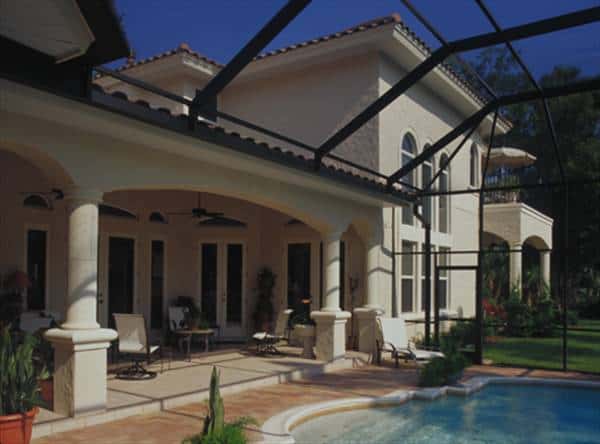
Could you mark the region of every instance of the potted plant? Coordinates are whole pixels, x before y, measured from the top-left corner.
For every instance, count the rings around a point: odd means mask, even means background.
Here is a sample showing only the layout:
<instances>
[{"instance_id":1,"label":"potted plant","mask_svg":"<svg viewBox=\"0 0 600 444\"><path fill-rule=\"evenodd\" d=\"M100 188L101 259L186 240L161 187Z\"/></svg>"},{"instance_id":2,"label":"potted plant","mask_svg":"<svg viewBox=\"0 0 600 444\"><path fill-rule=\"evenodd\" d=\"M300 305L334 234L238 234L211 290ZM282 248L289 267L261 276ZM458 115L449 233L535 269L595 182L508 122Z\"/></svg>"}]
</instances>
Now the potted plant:
<instances>
[{"instance_id":1,"label":"potted plant","mask_svg":"<svg viewBox=\"0 0 600 444\"><path fill-rule=\"evenodd\" d=\"M177 306L186 308L186 316L185 320L188 328L193 329L202 329L209 328L208 322L206 320L200 310L197 306L195 301L192 297L186 296L179 296L176 301L174 305Z\"/></svg>"},{"instance_id":2,"label":"potted plant","mask_svg":"<svg viewBox=\"0 0 600 444\"><path fill-rule=\"evenodd\" d=\"M257 278L257 286L256 290L257 296L257 301L253 317L256 331L271 331L274 310L273 305L273 292L276 280L276 275L267 266L260 269Z\"/></svg>"},{"instance_id":3,"label":"potted plant","mask_svg":"<svg viewBox=\"0 0 600 444\"><path fill-rule=\"evenodd\" d=\"M0 336L0 440L1 444L26 444L30 443L33 420L39 410L38 406L43 404L40 397L39 379L41 375L33 362L33 353L37 340L31 335L25 335L21 343L14 342L8 327L3 327Z\"/></svg>"},{"instance_id":4,"label":"potted plant","mask_svg":"<svg viewBox=\"0 0 600 444\"><path fill-rule=\"evenodd\" d=\"M299 313L292 317L290 323L295 333L302 339L303 349L301 357L308 359L313 359L315 356L313 350L315 343L315 338L316 334L315 327L315 322L310 317L308 310L304 310L304 312Z\"/></svg>"}]
</instances>

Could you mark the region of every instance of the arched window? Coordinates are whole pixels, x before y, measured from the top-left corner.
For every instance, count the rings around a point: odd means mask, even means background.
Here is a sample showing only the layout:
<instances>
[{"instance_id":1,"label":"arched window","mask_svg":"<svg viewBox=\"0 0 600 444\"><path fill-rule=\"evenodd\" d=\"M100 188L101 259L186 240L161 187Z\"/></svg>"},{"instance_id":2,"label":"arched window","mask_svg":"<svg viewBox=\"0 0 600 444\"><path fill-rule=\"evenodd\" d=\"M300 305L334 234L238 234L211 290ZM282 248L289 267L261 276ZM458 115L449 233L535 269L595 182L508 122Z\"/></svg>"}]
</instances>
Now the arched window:
<instances>
[{"instance_id":1,"label":"arched window","mask_svg":"<svg viewBox=\"0 0 600 444\"><path fill-rule=\"evenodd\" d=\"M24 199L23 204L26 207L40 209L51 209L50 205L47 199L42 196L38 194L31 194Z\"/></svg>"},{"instance_id":2,"label":"arched window","mask_svg":"<svg viewBox=\"0 0 600 444\"><path fill-rule=\"evenodd\" d=\"M479 170L480 163L479 152L477 145L473 144L470 151L470 184L473 188L478 186Z\"/></svg>"},{"instance_id":3,"label":"arched window","mask_svg":"<svg viewBox=\"0 0 600 444\"><path fill-rule=\"evenodd\" d=\"M438 197L439 231L443 233L449 233L450 219L449 196L442 194ZM445 192L449 190L450 166L448 165L441 173L439 177L439 192ZM440 158L440 168L448 162L448 156L444 153Z\"/></svg>"},{"instance_id":4,"label":"arched window","mask_svg":"<svg viewBox=\"0 0 600 444\"><path fill-rule=\"evenodd\" d=\"M412 134L406 133L402 141L401 150L401 166L403 166L410 162L416 155L417 151L417 144ZM412 207L402 207L402 224L413 225L414 221ZM415 169L401 179L403 181L411 185L415 185Z\"/></svg>"},{"instance_id":5,"label":"arched window","mask_svg":"<svg viewBox=\"0 0 600 444\"><path fill-rule=\"evenodd\" d=\"M149 221L155 223L159 223L166 224L167 222L166 218L159 212L152 212L149 217Z\"/></svg>"},{"instance_id":6,"label":"arched window","mask_svg":"<svg viewBox=\"0 0 600 444\"><path fill-rule=\"evenodd\" d=\"M421 185L423 188L428 186L433 176L433 164L431 160L428 160L423 163L421 171L421 177L422 181ZM422 210L424 219L429 222L430 225L433 225L433 196L427 196L423 198L423 206ZM429 144L425 144L424 149L425 150L431 145Z\"/></svg>"}]
</instances>

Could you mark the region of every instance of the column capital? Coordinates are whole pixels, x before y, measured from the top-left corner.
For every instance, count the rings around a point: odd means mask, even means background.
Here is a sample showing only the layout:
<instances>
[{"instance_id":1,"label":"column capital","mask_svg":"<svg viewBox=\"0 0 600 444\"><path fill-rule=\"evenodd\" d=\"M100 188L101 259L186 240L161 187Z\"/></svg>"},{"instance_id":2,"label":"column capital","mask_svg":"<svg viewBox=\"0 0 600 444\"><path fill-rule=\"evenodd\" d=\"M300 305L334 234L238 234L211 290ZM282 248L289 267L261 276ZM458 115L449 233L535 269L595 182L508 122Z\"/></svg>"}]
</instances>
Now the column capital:
<instances>
[{"instance_id":1,"label":"column capital","mask_svg":"<svg viewBox=\"0 0 600 444\"><path fill-rule=\"evenodd\" d=\"M322 234L322 239L327 242L335 241L339 241L343 235L346 230L347 229L332 229L327 232L323 233Z\"/></svg>"},{"instance_id":2,"label":"column capital","mask_svg":"<svg viewBox=\"0 0 600 444\"><path fill-rule=\"evenodd\" d=\"M84 202L91 203L98 203L102 202L104 192L96 189L80 187L72 186L74 187L69 187L64 190L65 199L68 201Z\"/></svg>"}]
</instances>

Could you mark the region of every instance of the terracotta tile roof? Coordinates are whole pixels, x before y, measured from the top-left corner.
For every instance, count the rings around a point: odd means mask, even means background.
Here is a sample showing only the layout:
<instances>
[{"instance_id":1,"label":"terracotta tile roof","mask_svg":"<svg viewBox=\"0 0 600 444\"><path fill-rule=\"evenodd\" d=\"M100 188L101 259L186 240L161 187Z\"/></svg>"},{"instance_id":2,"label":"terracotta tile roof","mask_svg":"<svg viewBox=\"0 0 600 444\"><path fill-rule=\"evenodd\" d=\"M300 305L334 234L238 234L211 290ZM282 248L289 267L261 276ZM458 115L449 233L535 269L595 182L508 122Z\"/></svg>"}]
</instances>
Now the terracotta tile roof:
<instances>
[{"instance_id":1,"label":"terracotta tile roof","mask_svg":"<svg viewBox=\"0 0 600 444\"><path fill-rule=\"evenodd\" d=\"M370 20L343 30L338 32L319 37L299 43L294 44L281 48L258 55L254 60L259 60L289 52L298 49L337 39L377 28L385 25L402 23L399 14L393 13L391 15Z\"/></svg>"},{"instance_id":2,"label":"terracotta tile roof","mask_svg":"<svg viewBox=\"0 0 600 444\"><path fill-rule=\"evenodd\" d=\"M133 57L128 58L124 65L116 69L118 71L123 71L138 66L162 59L173 55L185 53L197 59L212 65L220 69L225 66L191 49L188 43L182 42L178 47L155 55L144 59L137 60Z\"/></svg>"},{"instance_id":3,"label":"terracotta tile roof","mask_svg":"<svg viewBox=\"0 0 600 444\"><path fill-rule=\"evenodd\" d=\"M393 25L413 43L427 58L432 52L432 48L404 23L398 13L392 13L390 15L370 20L337 32L281 48L258 55L254 60L258 61L300 49L363 32L389 25ZM137 60L131 58L116 71L122 71L158 60L179 53L184 53L210 64L220 69L223 65L191 49L187 43L182 43L176 48L148 58ZM450 65L443 62L440 66L443 71L447 75L460 86L474 99L483 105L488 102L489 98L483 97L476 87Z\"/></svg>"}]
</instances>

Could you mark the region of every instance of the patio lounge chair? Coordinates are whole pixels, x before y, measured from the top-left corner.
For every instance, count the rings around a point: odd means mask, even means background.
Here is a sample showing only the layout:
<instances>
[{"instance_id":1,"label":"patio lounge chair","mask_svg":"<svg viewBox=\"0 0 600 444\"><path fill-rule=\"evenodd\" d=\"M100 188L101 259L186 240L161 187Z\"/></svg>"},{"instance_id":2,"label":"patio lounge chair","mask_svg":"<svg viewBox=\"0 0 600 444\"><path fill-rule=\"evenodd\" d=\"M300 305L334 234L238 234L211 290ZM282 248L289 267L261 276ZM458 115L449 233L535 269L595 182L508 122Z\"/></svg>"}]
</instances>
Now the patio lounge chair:
<instances>
[{"instance_id":1,"label":"patio lounge chair","mask_svg":"<svg viewBox=\"0 0 600 444\"><path fill-rule=\"evenodd\" d=\"M437 357L445 357L442 352L419 349L410 345L408 338L405 322L403 318L378 318L379 332L377 343L377 362L381 365L381 352L390 352L395 362L395 366L399 368L399 360L402 358L413 361L418 364L429 361Z\"/></svg>"},{"instance_id":2,"label":"patio lounge chair","mask_svg":"<svg viewBox=\"0 0 600 444\"><path fill-rule=\"evenodd\" d=\"M257 348L257 353L267 353L280 354L279 350L276 348L276 344L282 341L289 341L289 329L288 324L290 316L293 310L287 309L279 313L276 321L275 328L272 333L266 332L258 332L254 334L252 338L256 342Z\"/></svg>"},{"instance_id":3,"label":"patio lounge chair","mask_svg":"<svg viewBox=\"0 0 600 444\"><path fill-rule=\"evenodd\" d=\"M150 345L148 339L148 334L145 321L143 315L139 314L113 314L118 335L118 354L127 355L134 361L132 365L118 372L117 377L121 379L142 380L156 378L156 372L148 371L142 364L145 360L149 366L153 355L159 354L161 362L161 374L163 370L162 348L158 345Z\"/></svg>"}]
</instances>

